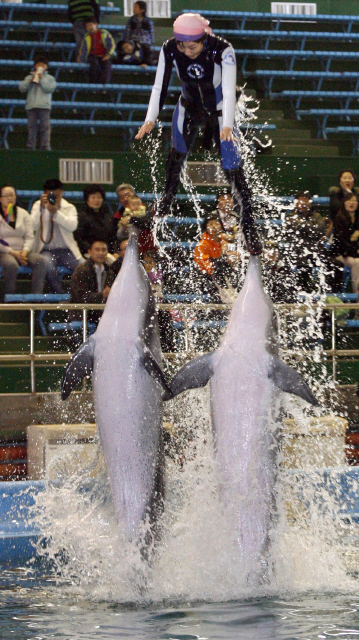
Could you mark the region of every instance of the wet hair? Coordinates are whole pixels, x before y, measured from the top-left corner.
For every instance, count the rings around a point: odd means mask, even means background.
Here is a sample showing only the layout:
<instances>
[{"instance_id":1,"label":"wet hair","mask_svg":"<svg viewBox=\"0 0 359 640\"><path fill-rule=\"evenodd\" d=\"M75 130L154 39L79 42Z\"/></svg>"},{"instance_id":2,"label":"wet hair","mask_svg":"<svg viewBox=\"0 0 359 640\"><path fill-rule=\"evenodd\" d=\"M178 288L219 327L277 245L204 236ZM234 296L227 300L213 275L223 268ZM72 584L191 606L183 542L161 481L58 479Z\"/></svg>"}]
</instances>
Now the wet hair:
<instances>
[{"instance_id":1,"label":"wet hair","mask_svg":"<svg viewBox=\"0 0 359 640\"><path fill-rule=\"evenodd\" d=\"M41 63L46 64L48 68L49 65L47 57L44 55L38 55L35 59L34 63L34 67L37 65L35 64Z\"/></svg>"},{"instance_id":2,"label":"wet hair","mask_svg":"<svg viewBox=\"0 0 359 640\"><path fill-rule=\"evenodd\" d=\"M17 195L16 189L13 185L6 183L0 187L0 197L2 194L2 190L6 188L11 188L15 191L15 195ZM14 207L13 207L15 219L16 219L17 211L17 205L16 203ZM2 205L0 202L0 211L1 215L4 215L5 213L2 207Z\"/></svg>"},{"instance_id":3,"label":"wet hair","mask_svg":"<svg viewBox=\"0 0 359 640\"><path fill-rule=\"evenodd\" d=\"M351 174L355 182L356 178L356 176L352 169L348 168L343 170L338 174L338 181L340 181L341 176L345 173L347 172Z\"/></svg>"},{"instance_id":4,"label":"wet hair","mask_svg":"<svg viewBox=\"0 0 359 640\"><path fill-rule=\"evenodd\" d=\"M137 0L133 3L138 5L141 11L143 11L143 15L146 16L147 9L147 5L145 1L143 0Z\"/></svg>"},{"instance_id":5,"label":"wet hair","mask_svg":"<svg viewBox=\"0 0 359 640\"><path fill-rule=\"evenodd\" d=\"M83 192L83 197L86 204L89 197L89 196L98 193L102 196L103 200L105 200L105 191L102 185L98 184L92 184L86 186Z\"/></svg>"},{"instance_id":6,"label":"wet hair","mask_svg":"<svg viewBox=\"0 0 359 640\"><path fill-rule=\"evenodd\" d=\"M300 190L295 194L295 198L296 200L300 198L305 198L312 199L312 197L309 191L308 190L304 191L305 190Z\"/></svg>"},{"instance_id":7,"label":"wet hair","mask_svg":"<svg viewBox=\"0 0 359 640\"><path fill-rule=\"evenodd\" d=\"M132 193L132 195L134 195L136 194L135 189L131 184L127 183L122 183L116 187L116 193L118 197L120 191L127 189L130 189Z\"/></svg>"},{"instance_id":8,"label":"wet hair","mask_svg":"<svg viewBox=\"0 0 359 640\"><path fill-rule=\"evenodd\" d=\"M212 221L218 221L221 226L224 233L225 230L223 224L219 217L216 213L213 213L206 216L203 221L201 227L203 233L206 232L208 223Z\"/></svg>"},{"instance_id":9,"label":"wet hair","mask_svg":"<svg viewBox=\"0 0 359 640\"><path fill-rule=\"evenodd\" d=\"M53 191L58 189L63 190L63 183L58 179L48 179L43 185L43 190L46 191Z\"/></svg>"}]
</instances>

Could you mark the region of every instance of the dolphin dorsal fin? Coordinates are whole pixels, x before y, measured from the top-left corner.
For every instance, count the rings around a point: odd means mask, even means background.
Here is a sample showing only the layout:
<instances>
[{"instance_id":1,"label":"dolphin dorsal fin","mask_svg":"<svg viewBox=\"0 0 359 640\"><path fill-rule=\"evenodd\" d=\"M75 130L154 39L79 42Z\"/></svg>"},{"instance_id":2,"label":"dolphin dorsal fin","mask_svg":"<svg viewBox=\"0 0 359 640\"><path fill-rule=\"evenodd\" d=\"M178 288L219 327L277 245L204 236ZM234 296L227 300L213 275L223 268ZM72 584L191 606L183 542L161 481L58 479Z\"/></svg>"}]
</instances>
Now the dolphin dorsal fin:
<instances>
[{"instance_id":1,"label":"dolphin dorsal fin","mask_svg":"<svg viewBox=\"0 0 359 640\"><path fill-rule=\"evenodd\" d=\"M94 351L95 343L92 337L83 344L80 347L75 353L67 365L65 372L63 376L61 396L63 400L67 399L71 392L84 377L92 373L93 369Z\"/></svg>"},{"instance_id":2,"label":"dolphin dorsal fin","mask_svg":"<svg viewBox=\"0 0 359 640\"><path fill-rule=\"evenodd\" d=\"M170 383L170 387L173 397L174 397L186 390L202 387L206 385L213 374L213 366L212 362L213 358L213 352L200 357L187 363L179 370Z\"/></svg>"},{"instance_id":3,"label":"dolphin dorsal fin","mask_svg":"<svg viewBox=\"0 0 359 640\"><path fill-rule=\"evenodd\" d=\"M296 370L287 365L280 360L272 356L270 371L269 372L268 377L272 379L275 386L285 392L291 393L300 397L315 406L319 405L318 401L312 393L307 384Z\"/></svg>"}]
</instances>

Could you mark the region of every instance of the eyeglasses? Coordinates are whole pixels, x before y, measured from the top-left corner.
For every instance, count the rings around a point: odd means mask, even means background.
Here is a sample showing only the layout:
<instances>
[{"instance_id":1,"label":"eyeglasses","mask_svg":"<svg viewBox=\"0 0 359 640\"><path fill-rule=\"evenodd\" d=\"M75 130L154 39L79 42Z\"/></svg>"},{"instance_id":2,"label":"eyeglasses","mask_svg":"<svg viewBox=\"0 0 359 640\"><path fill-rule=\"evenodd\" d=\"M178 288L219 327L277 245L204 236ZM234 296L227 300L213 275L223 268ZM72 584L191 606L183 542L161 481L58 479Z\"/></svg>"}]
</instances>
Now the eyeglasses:
<instances>
[{"instance_id":1,"label":"eyeglasses","mask_svg":"<svg viewBox=\"0 0 359 640\"><path fill-rule=\"evenodd\" d=\"M12 199L10 198L15 198L16 196L16 194L4 194L6 195L1 195L0 197L3 198Z\"/></svg>"}]
</instances>

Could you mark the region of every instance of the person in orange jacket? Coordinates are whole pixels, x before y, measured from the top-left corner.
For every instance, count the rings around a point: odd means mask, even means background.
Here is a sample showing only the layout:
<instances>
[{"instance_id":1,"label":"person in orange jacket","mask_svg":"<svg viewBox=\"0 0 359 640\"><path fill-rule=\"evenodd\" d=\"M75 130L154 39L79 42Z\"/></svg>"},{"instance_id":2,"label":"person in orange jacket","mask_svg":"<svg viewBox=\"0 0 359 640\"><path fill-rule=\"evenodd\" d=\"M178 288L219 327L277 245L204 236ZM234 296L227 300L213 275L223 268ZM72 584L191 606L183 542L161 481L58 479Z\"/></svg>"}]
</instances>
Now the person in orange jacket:
<instances>
[{"instance_id":1,"label":"person in orange jacket","mask_svg":"<svg viewBox=\"0 0 359 640\"><path fill-rule=\"evenodd\" d=\"M201 286L203 293L207 293L211 294L215 301L218 297L218 293L220 289L227 286L226 277L229 278L233 275L233 266L239 261L239 255L234 251L232 251L227 241L227 236L222 223L216 214L205 218L202 227L203 232L200 241L195 247L193 255L194 261L201 275Z\"/></svg>"}]
</instances>

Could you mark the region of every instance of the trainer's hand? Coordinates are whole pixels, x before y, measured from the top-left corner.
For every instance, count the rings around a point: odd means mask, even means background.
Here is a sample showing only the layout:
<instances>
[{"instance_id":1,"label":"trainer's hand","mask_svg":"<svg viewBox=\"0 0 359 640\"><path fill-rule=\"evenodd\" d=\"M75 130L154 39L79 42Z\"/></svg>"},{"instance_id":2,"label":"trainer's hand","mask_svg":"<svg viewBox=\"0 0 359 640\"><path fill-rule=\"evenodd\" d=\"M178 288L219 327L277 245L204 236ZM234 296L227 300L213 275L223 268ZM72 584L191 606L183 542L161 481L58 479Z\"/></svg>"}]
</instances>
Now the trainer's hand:
<instances>
[{"instance_id":1,"label":"trainer's hand","mask_svg":"<svg viewBox=\"0 0 359 640\"><path fill-rule=\"evenodd\" d=\"M154 122L150 121L146 121L141 127L135 137L135 139L141 139L147 134L151 132L154 127Z\"/></svg>"},{"instance_id":2,"label":"trainer's hand","mask_svg":"<svg viewBox=\"0 0 359 640\"><path fill-rule=\"evenodd\" d=\"M223 127L220 133L220 139L224 141L235 141L235 137L233 136L232 129L228 127Z\"/></svg>"}]
</instances>

